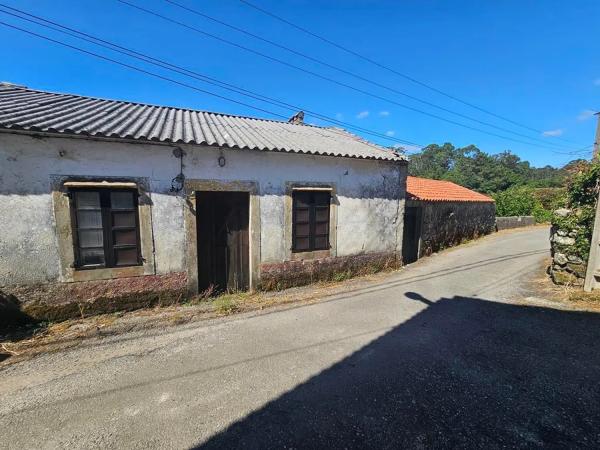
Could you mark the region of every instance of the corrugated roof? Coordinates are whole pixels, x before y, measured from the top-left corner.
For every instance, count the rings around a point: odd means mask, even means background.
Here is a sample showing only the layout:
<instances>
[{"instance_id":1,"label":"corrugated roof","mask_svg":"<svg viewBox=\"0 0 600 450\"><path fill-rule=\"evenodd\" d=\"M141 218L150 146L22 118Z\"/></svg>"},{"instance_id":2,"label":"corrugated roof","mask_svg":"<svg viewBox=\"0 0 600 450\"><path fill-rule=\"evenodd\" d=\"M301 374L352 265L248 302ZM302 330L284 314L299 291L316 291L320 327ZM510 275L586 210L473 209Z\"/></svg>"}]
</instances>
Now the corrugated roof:
<instances>
[{"instance_id":1,"label":"corrugated roof","mask_svg":"<svg viewBox=\"0 0 600 450\"><path fill-rule=\"evenodd\" d=\"M366 141L342 129L293 124L285 122L186 109L96 98L35 90L9 84L0 84L0 129L19 130L160 142L176 144L181 143L247 149L393 161L406 161L402 155Z\"/></svg>"},{"instance_id":2,"label":"corrugated roof","mask_svg":"<svg viewBox=\"0 0 600 450\"><path fill-rule=\"evenodd\" d=\"M493 199L485 195L471 190L464 187L448 181L436 180L407 176L407 198L410 200L435 201L454 201L477 202L494 202Z\"/></svg>"}]
</instances>

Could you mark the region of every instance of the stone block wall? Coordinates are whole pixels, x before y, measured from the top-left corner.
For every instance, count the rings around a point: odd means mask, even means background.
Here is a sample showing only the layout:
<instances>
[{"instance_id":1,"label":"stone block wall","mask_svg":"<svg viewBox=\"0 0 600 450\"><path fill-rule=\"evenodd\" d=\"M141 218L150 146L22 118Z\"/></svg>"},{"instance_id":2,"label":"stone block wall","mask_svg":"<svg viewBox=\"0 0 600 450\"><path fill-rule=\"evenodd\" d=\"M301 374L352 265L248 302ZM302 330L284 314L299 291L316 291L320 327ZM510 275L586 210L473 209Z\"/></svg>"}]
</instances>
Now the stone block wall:
<instances>
[{"instance_id":1,"label":"stone block wall","mask_svg":"<svg viewBox=\"0 0 600 450\"><path fill-rule=\"evenodd\" d=\"M508 229L523 227L531 226L535 225L535 218L532 216L509 216L505 217L496 217L496 227L498 231Z\"/></svg>"},{"instance_id":2,"label":"stone block wall","mask_svg":"<svg viewBox=\"0 0 600 450\"><path fill-rule=\"evenodd\" d=\"M319 281L338 281L355 276L376 273L383 270L396 269L401 266L401 260L395 252L382 252L336 257L329 257L312 260L305 260L287 261L282 263L266 264L261 265L261 290L277 290L304 285Z\"/></svg>"},{"instance_id":3,"label":"stone block wall","mask_svg":"<svg viewBox=\"0 0 600 450\"><path fill-rule=\"evenodd\" d=\"M555 284L577 286L583 286L587 267L587 261L582 258L579 251L576 246L576 232L573 230L568 230L562 229L556 225L553 225L550 232L551 251L552 261L549 269L549 273L552 279ZM561 209L554 212L560 216L565 217L572 212L566 209Z\"/></svg>"},{"instance_id":4,"label":"stone block wall","mask_svg":"<svg viewBox=\"0 0 600 450\"><path fill-rule=\"evenodd\" d=\"M422 222L420 256L426 256L443 249L457 245L464 241L473 239L495 232L495 204L491 202L424 202L412 201L409 206L422 206Z\"/></svg>"}]
</instances>

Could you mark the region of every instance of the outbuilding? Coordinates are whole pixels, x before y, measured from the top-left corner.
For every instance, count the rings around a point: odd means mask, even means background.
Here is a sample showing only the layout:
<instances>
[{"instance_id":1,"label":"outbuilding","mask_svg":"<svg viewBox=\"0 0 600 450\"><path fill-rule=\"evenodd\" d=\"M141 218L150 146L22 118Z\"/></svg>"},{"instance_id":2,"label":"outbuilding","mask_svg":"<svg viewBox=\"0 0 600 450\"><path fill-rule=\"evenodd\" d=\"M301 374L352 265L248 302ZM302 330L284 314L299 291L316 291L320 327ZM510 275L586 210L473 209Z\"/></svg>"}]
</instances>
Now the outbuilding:
<instances>
[{"instance_id":1,"label":"outbuilding","mask_svg":"<svg viewBox=\"0 0 600 450\"><path fill-rule=\"evenodd\" d=\"M403 263L410 263L415 261L419 258L471 239L491 233L495 230L495 204L492 198L449 181L437 180L407 176L407 198L404 221L403 252Z\"/></svg>"},{"instance_id":2,"label":"outbuilding","mask_svg":"<svg viewBox=\"0 0 600 450\"><path fill-rule=\"evenodd\" d=\"M155 303L172 295L192 295L200 292L284 287L329 277L338 272L368 270L401 264L407 162L403 155L366 141L342 129L302 124L302 113L287 122L35 90L3 83L0 90L0 284L4 291L28 303L70 300L129 302L147 295Z\"/></svg>"}]
</instances>

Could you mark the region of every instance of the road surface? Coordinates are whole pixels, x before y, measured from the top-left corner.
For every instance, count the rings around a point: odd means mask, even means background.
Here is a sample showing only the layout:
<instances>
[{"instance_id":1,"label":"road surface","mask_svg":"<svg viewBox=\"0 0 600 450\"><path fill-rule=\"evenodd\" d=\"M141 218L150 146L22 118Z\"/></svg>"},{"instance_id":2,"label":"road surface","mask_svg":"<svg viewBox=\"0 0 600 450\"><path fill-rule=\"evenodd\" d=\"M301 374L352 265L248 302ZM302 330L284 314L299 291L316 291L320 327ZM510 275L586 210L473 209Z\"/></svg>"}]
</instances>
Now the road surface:
<instances>
[{"instance_id":1,"label":"road surface","mask_svg":"<svg viewBox=\"0 0 600 450\"><path fill-rule=\"evenodd\" d=\"M526 282L548 256L548 229L536 228L494 235L421 261L374 284L317 303L252 315L242 315L166 329L132 333L93 341L73 350L44 355L0 371L0 447L19 449L32 448L336 448L526 447L550 445L560 447L598 447L600 443L600 315L523 305L513 300L523 295Z\"/></svg>"}]
</instances>

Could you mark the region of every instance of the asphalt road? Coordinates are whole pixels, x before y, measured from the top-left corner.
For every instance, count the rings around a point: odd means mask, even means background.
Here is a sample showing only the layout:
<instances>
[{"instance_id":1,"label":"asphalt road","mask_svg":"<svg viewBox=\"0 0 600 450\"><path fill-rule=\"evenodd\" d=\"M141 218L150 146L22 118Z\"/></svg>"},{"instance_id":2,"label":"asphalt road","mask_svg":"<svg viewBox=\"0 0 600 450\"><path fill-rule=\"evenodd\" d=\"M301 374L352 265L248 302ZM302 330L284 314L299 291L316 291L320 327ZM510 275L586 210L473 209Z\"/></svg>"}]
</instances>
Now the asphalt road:
<instances>
[{"instance_id":1,"label":"asphalt road","mask_svg":"<svg viewBox=\"0 0 600 450\"><path fill-rule=\"evenodd\" d=\"M558 447L600 447L600 315L520 304L516 299L523 295L525 282L548 256L548 230L539 228L498 235L428 258L375 284L311 305L106 338L73 350L41 356L0 371L0 447L13 448L270 448L402 448L461 447L480 448L549 446Z\"/></svg>"}]
</instances>

